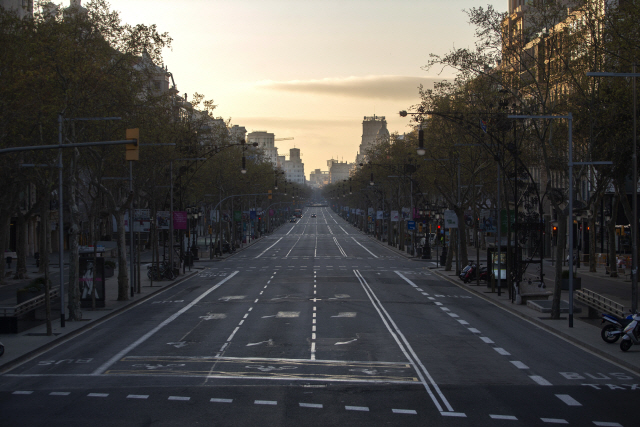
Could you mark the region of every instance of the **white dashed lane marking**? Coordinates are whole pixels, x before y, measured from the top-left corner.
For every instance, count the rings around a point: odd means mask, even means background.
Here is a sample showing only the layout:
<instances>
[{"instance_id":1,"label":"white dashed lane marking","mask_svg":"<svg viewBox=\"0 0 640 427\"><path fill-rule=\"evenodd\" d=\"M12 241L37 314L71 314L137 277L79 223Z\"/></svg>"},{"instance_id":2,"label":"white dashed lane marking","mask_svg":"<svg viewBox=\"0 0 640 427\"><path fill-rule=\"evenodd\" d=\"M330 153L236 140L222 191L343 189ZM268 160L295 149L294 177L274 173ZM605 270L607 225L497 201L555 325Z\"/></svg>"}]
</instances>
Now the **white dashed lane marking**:
<instances>
[{"instance_id":1,"label":"white dashed lane marking","mask_svg":"<svg viewBox=\"0 0 640 427\"><path fill-rule=\"evenodd\" d=\"M494 419L507 420L517 420L517 417L508 415L498 415L490 414L490 418Z\"/></svg>"},{"instance_id":2,"label":"white dashed lane marking","mask_svg":"<svg viewBox=\"0 0 640 427\"><path fill-rule=\"evenodd\" d=\"M233 401L233 399L216 398L212 398L211 397L210 402L219 403L232 403Z\"/></svg>"},{"instance_id":3,"label":"white dashed lane marking","mask_svg":"<svg viewBox=\"0 0 640 427\"><path fill-rule=\"evenodd\" d=\"M414 410L400 409L392 409L392 412L398 414L411 414L416 415L417 413L418 412Z\"/></svg>"},{"instance_id":4,"label":"white dashed lane marking","mask_svg":"<svg viewBox=\"0 0 640 427\"><path fill-rule=\"evenodd\" d=\"M345 410L369 412L369 408L368 407L356 406L345 406Z\"/></svg>"},{"instance_id":5,"label":"white dashed lane marking","mask_svg":"<svg viewBox=\"0 0 640 427\"><path fill-rule=\"evenodd\" d=\"M556 394L556 398L557 396L558 398L569 406L582 406L580 403L570 396L566 394Z\"/></svg>"},{"instance_id":6,"label":"white dashed lane marking","mask_svg":"<svg viewBox=\"0 0 640 427\"><path fill-rule=\"evenodd\" d=\"M541 418L541 421L546 423L559 424L569 424L568 421L564 420L565 419L546 418Z\"/></svg>"},{"instance_id":7,"label":"white dashed lane marking","mask_svg":"<svg viewBox=\"0 0 640 427\"><path fill-rule=\"evenodd\" d=\"M317 408L322 409L323 407L323 405L321 404L303 403L299 403L300 408L301 407L312 408Z\"/></svg>"},{"instance_id":8,"label":"white dashed lane marking","mask_svg":"<svg viewBox=\"0 0 640 427\"><path fill-rule=\"evenodd\" d=\"M254 404L259 405L277 405L277 401L258 400L257 400L256 401L255 399Z\"/></svg>"}]
</instances>

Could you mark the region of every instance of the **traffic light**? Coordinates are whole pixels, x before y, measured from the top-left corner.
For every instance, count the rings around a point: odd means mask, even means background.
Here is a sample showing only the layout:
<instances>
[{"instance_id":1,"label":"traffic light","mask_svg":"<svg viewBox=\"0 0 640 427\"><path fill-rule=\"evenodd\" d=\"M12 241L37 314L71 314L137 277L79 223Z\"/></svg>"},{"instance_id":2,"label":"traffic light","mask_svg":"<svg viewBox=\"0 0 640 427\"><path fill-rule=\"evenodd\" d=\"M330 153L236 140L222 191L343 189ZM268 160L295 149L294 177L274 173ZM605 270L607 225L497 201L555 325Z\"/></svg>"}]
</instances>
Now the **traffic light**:
<instances>
[{"instance_id":1,"label":"traffic light","mask_svg":"<svg viewBox=\"0 0 640 427\"><path fill-rule=\"evenodd\" d=\"M126 161L139 161L139 128L134 128L126 130L126 135L125 140L136 140L130 144L126 144Z\"/></svg>"},{"instance_id":2,"label":"traffic light","mask_svg":"<svg viewBox=\"0 0 640 427\"><path fill-rule=\"evenodd\" d=\"M271 200L272 198L272 190L268 190L268 199Z\"/></svg>"},{"instance_id":3,"label":"traffic light","mask_svg":"<svg viewBox=\"0 0 640 427\"><path fill-rule=\"evenodd\" d=\"M558 228L557 226L553 226L552 233L553 244L556 245L557 245Z\"/></svg>"}]
</instances>

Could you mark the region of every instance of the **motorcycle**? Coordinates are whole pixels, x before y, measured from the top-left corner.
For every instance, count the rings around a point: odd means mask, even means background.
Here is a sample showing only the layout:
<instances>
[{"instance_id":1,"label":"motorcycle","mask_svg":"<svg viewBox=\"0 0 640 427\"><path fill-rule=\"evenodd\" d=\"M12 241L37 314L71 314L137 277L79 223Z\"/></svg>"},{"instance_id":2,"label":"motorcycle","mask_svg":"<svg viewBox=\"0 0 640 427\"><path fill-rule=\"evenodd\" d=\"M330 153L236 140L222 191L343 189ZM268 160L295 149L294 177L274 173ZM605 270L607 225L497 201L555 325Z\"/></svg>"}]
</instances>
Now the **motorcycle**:
<instances>
[{"instance_id":1,"label":"motorcycle","mask_svg":"<svg viewBox=\"0 0 640 427\"><path fill-rule=\"evenodd\" d=\"M619 339L622 334L623 329L633 320L633 316L631 314L625 318L619 318L611 314L603 313L602 316L602 323L610 322L604 326L601 331L601 336L604 341L608 343L615 343Z\"/></svg>"},{"instance_id":2,"label":"motorcycle","mask_svg":"<svg viewBox=\"0 0 640 427\"><path fill-rule=\"evenodd\" d=\"M621 350L626 352L630 349L633 344L640 345L640 329L639 325L640 315L636 312L633 316L633 320L624 328L623 333L622 340L620 344Z\"/></svg>"},{"instance_id":3,"label":"motorcycle","mask_svg":"<svg viewBox=\"0 0 640 427\"><path fill-rule=\"evenodd\" d=\"M477 268L475 264L470 264L461 271L460 278L465 283L475 280L476 276L476 272ZM487 268L481 266L479 272L479 279L483 281L489 281L492 275Z\"/></svg>"}]
</instances>

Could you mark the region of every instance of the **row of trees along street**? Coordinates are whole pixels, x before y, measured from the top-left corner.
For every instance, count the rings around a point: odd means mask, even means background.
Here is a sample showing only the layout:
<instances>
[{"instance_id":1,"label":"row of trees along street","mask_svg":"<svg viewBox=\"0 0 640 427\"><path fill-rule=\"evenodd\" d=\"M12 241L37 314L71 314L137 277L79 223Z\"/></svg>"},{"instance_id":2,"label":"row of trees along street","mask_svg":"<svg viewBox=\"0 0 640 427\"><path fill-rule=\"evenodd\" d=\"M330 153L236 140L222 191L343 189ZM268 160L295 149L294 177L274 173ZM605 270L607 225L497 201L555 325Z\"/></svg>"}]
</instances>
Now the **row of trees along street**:
<instances>
[{"instance_id":1,"label":"row of trees along street","mask_svg":"<svg viewBox=\"0 0 640 427\"><path fill-rule=\"evenodd\" d=\"M115 217L118 254L118 300L129 299L130 280L127 265L124 219L128 209L151 209L153 219L156 211L170 209L170 165L173 164L174 208L182 211L188 206L206 207L234 194L265 193L273 188L275 170L271 163L263 158L262 152L246 145L228 130L229 122L214 118L215 103L196 92L187 103L187 94L180 96L175 84L166 91L158 90L157 82L174 78L162 64L162 49L172 46L168 33L160 33L155 26L123 24L105 0L93 0L85 6L59 10L49 5L29 18L19 19L13 14L0 9L0 75L4 78L0 90L0 149L15 147L57 144L60 133L61 143L72 145L80 142L124 140L126 128L139 128L139 160L132 166L133 192L129 188L129 166L122 146L102 146L65 149L63 154L65 231L70 255L68 283L78 283L79 235L86 231L91 244L111 234L111 218ZM40 253L40 272L49 277L50 252L56 248L56 232L49 228L57 219L58 149L4 154L0 157L3 190L0 194L0 254L6 251L11 220L15 223L17 261L15 278L27 278L26 259L30 251ZM79 320L81 316L78 286L67 286L69 320ZM36 250L27 246L27 223L40 223ZM271 201L265 196L252 199L257 208L292 199L276 193ZM5 281L5 264L0 262L0 281ZM241 174L242 158L247 155L246 174ZM120 120L78 120L82 118L114 118ZM154 245L159 241L156 233L150 239ZM219 209L228 209L230 205L223 204ZM305 196L301 188L297 196ZM185 158L202 160L180 161Z\"/></svg>"},{"instance_id":2,"label":"row of trees along street","mask_svg":"<svg viewBox=\"0 0 640 427\"><path fill-rule=\"evenodd\" d=\"M587 77L589 71L631 72L640 52L640 4L636 2L583 1L527 2L511 14L499 13L490 6L467 10L470 25L475 26L476 42L474 47L454 49L443 55L431 55L424 70L456 73L454 80L437 83L432 89L419 88L420 103L408 109L416 123L415 130L403 136L392 135L389 141L382 141L367 153L367 161L351 176L354 195L345 195L345 205L362 207L367 196L371 207L376 192L386 211L414 205L453 209L457 213L461 245L458 255L464 265L467 261L464 212L496 207L498 187L497 176L500 168L502 209L516 210L519 223L544 222L548 228L551 223L558 226L552 318L559 318L561 276L567 243L569 186L574 185L575 205L582 212L599 212L604 197L613 197L606 227L610 241L608 258L611 274L616 275L615 228L619 204L627 218L632 218L631 193L624 187L632 177L633 143L633 96L631 79ZM507 115L573 115L573 162L613 161L613 165L583 165L575 167L573 177L568 175L568 121L556 119L509 119ZM596 225L600 226L600 215L593 214L588 218L590 254L596 254ZM416 156L419 126L424 130L425 156ZM518 242L541 240L528 231L518 231ZM508 277L509 283L521 281L522 268L516 268ZM457 238L453 236L447 266L449 270ZM337 183L324 194L342 194ZM503 234L513 237L512 218ZM596 271L595 256L589 258L590 271ZM373 173L374 190L357 191L368 187ZM408 193L411 180L414 194Z\"/></svg>"}]
</instances>

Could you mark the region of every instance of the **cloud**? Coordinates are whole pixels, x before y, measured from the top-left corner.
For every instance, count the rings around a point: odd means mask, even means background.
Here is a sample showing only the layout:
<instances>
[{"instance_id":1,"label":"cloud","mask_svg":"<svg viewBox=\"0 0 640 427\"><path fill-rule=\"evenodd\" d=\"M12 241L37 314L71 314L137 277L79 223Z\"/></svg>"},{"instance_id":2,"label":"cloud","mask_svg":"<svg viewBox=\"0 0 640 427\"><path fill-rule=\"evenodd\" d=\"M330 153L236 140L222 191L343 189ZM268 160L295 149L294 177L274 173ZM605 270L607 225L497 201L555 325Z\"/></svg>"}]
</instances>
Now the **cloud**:
<instances>
[{"instance_id":1,"label":"cloud","mask_svg":"<svg viewBox=\"0 0 640 427\"><path fill-rule=\"evenodd\" d=\"M418 88L420 84L428 88L433 87L433 83L443 78L406 76L366 76L364 77L328 78L317 80L296 80L279 82L275 81L266 81L258 83L258 87L271 90L299 93L357 98L396 100L415 99L418 95Z\"/></svg>"}]
</instances>

